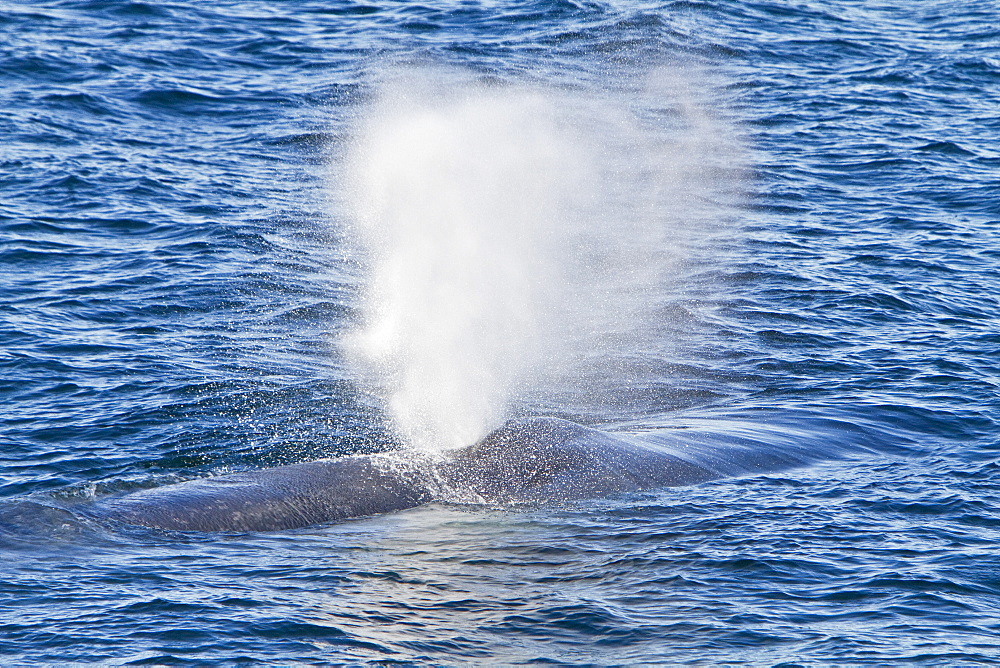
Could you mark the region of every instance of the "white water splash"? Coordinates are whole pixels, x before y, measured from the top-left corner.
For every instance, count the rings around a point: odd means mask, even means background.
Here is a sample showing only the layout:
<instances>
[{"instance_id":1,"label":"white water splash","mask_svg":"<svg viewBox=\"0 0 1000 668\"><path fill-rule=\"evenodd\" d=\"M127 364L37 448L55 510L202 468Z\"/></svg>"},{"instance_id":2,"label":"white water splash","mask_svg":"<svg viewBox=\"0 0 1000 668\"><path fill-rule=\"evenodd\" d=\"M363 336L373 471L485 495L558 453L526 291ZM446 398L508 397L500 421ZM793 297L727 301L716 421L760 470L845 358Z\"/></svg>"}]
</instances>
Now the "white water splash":
<instances>
[{"instance_id":1,"label":"white water splash","mask_svg":"<svg viewBox=\"0 0 1000 668\"><path fill-rule=\"evenodd\" d=\"M454 73L415 69L386 82L359 125L347 166L347 191L366 274L362 328L343 341L349 358L382 395L400 437L417 448L435 450L468 445L501 423L513 402L547 375L563 372L582 356L593 356L641 332L687 224L693 221L699 192L710 179L699 172L718 149L723 129L685 100L668 102L674 131L643 124L627 109L604 95L456 81Z\"/></svg>"}]
</instances>

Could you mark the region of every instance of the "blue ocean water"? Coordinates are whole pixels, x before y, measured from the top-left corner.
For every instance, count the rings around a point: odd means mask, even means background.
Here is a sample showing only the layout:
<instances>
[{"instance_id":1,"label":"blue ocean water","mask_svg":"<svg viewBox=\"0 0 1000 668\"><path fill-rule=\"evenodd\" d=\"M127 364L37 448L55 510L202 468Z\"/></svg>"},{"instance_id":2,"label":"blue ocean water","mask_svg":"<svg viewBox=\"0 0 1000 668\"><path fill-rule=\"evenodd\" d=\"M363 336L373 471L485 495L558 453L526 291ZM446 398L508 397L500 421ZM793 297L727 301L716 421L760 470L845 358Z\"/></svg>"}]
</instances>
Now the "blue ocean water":
<instances>
[{"instance_id":1,"label":"blue ocean water","mask_svg":"<svg viewBox=\"0 0 1000 668\"><path fill-rule=\"evenodd\" d=\"M0 4L0 575L0 655L5 663L412 662L459 663L990 663L1000 660L1000 501L998 359L1000 355L1000 32L997 9L980 3L569 2L559 1L401 3L379 0L367 3L18 2ZM436 504L390 515L287 532L219 535L160 532L102 522L77 511L95 499L211 474L393 447L381 400L358 380L336 342L358 324L362 284L335 182L356 120L373 96L379 73L422 64L456 68L489 82L593 90L630 101L636 77L659 67L692 73L705 107L732 123L749 155L737 208L709 234L694 239L671 290L657 298L664 345L624 351L618 372L587 375L587 397L575 385L528 406L612 430L663 427L697 420L750 421L776 433L869 434L880 452L771 474L549 507L508 509Z\"/></svg>"}]
</instances>

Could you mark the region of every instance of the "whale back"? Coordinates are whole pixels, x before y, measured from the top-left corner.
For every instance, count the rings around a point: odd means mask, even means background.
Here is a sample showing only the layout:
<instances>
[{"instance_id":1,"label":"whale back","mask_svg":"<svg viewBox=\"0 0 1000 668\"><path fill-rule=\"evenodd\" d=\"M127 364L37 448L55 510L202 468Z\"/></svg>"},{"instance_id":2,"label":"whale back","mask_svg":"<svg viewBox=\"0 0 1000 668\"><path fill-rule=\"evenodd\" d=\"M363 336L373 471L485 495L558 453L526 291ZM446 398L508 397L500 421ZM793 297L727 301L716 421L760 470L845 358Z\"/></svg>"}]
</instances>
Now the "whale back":
<instances>
[{"instance_id":1,"label":"whale back","mask_svg":"<svg viewBox=\"0 0 1000 668\"><path fill-rule=\"evenodd\" d=\"M834 430L812 434L802 430L729 425L706 423L704 429L672 429L631 436L609 433L554 418L511 420L475 444L435 458L401 450L390 454L328 459L186 482L138 492L100 503L102 513L125 523L165 529L192 531L254 531L287 529L406 509L435 500L499 504L563 501L671 486L687 485L722 477L748 475L794 467L819 459L840 456L857 445L830 443Z\"/></svg>"},{"instance_id":2,"label":"whale back","mask_svg":"<svg viewBox=\"0 0 1000 668\"><path fill-rule=\"evenodd\" d=\"M692 484L716 477L710 470L666 452L608 433L556 418L531 418L510 421L474 445L456 452L449 466L449 475L460 485L465 486L486 502L540 502L589 498L656 487Z\"/></svg>"},{"instance_id":3,"label":"whale back","mask_svg":"<svg viewBox=\"0 0 1000 668\"><path fill-rule=\"evenodd\" d=\"M400 510L423 504L431 500L426 484L416 475L400 475L379 465L373 457L347 457L338 459L322 460L190 481L138 492L105 502L106 513L125 523L164 529L187 531L262 531L287 529Z\"/></svg>"}]
</instances>

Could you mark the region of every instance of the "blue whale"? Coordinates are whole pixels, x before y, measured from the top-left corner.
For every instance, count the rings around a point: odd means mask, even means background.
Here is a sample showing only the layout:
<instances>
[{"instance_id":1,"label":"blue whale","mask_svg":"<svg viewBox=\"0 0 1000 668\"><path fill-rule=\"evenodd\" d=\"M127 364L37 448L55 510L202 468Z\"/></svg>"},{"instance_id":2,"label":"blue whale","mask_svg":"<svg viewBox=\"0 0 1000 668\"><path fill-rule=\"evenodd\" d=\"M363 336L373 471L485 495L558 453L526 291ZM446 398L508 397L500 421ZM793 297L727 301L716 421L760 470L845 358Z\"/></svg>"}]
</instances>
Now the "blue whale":
<instances>
[{"instance_id":1,"label":"blue whale","mask_svg":"<svg viewBox=\"0 0 1000 668\"><path fill-rule=\"evenodd\" d=\"M327 459L190 481L137 492L97 503L97 513L124 523L169 530L211 532L284 530L407 509L434 501L495 505L568 501L673 486L689 485L723 477L747 475L790 468L859 449L859 445L837 446L795 433L765 440L747 431L723 434L716 430L673 429L634 435L613 434L554 418L513 419L474 445L438 456L401 452Z\"/></svg>"}]
</instances>

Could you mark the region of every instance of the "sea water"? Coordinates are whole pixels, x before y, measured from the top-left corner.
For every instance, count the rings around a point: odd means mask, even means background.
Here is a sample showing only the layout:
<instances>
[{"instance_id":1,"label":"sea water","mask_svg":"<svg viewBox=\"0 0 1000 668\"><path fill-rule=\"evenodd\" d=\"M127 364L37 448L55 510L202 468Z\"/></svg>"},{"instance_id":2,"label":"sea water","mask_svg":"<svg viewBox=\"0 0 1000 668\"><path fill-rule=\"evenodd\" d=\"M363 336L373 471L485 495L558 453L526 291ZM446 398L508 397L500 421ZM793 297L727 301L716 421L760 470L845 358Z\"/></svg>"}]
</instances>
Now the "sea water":
<instances>
[{"instance_id":1,"label":"sea water","mask_svg":"<svg viewBox=\"0 0 1000 668\"><path fill-rule=\"evenodd\" d=\"M976 3L530 2L510 3L11 3L0 6L0 564L0 655L5 663L362 662L621 664L639 662L968 663L997 661L1000 513L998 446L1000 108L997 11ZM551 414L611 431L640 432L693 424L752 424L757 432L812 442L867 433L872 452L772 474L556 506L508 508L438 505L335 525L266 534L178 534L139 529L87 516L92 500L202 476L405 446L455 447L513 416Z\"/></svg>"}]
</instances>

